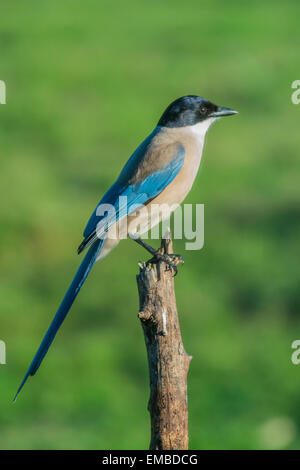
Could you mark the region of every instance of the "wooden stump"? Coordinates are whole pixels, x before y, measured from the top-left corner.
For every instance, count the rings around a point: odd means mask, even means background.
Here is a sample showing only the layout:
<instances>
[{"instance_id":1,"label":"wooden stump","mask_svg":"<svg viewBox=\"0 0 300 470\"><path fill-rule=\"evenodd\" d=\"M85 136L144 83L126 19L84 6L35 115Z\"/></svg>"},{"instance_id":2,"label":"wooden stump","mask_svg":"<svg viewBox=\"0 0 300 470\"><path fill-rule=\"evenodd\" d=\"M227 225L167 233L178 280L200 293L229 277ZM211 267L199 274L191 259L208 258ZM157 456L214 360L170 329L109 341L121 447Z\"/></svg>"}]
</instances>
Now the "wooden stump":
<instances>
[{"instance_id":1,"label":"wooden stump","mask_svg":"<svg viewBox=\"0 0 300 470\"><path fill-rule=\"evenodd\" d=\"M137 276L137 280L140 302L140 311L139 316L143 329L147 351L150 380L150 397L148 407L151 419L151 435L150 450L188 450L188 418L187 395L187 375L191 358L185 351L182 341L176 305L173 274L165 262L160 262L156 264L146 264L140 265L140 272ZM169 232L162 241L161 248L161 253L172 253L172 246L171 235Z\"/></svg>"}]
</instances>

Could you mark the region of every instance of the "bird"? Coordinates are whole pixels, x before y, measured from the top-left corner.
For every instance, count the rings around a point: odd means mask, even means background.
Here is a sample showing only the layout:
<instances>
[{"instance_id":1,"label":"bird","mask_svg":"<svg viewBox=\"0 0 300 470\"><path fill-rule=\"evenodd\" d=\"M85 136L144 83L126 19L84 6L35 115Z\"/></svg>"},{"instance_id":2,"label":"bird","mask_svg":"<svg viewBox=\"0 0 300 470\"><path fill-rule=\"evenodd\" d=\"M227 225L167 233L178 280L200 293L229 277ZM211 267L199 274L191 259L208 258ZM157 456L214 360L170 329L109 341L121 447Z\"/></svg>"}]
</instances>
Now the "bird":
<instances>
[{"instance_id":1,"label":"bird","mask_svg":"<svg viewBox=\"0 0 300 470\"><path fill-rule=\"evenodd\" d=\"M141 231L146 231L170 215L172 211L181 204L191 189L197 174L202 155L205 136L212 123L222 117L237 114L235 110L217 105L206 99L196 95L186 95L175 100L166 108L152 132L146 137L129 158L117 179L103 196L89 219L83 234L83 240L78 249L78 254L88 249L30 365L15 395L15 402L28 377L35 375L73 303L96 261L100 261L112 251L121 239L121 227L125 220L125 237L129 237L152 253L154 260L163 260L172 268L176 269L175 257L180 255L163 255L142 240L140 236ZM113 208L113 212L101 210L105 207ZM163 212L159 211L160 206L168 207ZM147 211L137 211L141 207L145 207Z\"/></svg>"}]
</instances>

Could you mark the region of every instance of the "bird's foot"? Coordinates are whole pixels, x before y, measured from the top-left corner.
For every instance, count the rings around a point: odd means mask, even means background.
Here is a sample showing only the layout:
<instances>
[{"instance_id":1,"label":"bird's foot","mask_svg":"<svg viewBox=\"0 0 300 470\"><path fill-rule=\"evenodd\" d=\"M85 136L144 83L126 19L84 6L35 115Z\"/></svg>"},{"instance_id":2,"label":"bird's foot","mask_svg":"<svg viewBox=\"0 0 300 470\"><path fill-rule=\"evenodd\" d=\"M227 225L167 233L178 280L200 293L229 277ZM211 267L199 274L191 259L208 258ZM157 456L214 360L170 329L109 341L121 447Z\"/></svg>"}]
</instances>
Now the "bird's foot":
<instances>
[{"instance_id":1,"label":"bird's foot","mask_svg":"<svg viewBox=\"0 0 300 470\"><path fill-rule=\"evenodd\" d=\"M184 260L182 256L178 254L173 254L161 253L160 249L159 248L154 254L153 258L149 260L146 264L147 265L152 264L156 264L162 261L167 264L169 270L174 272L173 277L177 276L178 270L177 265L181 263L184 264Z\"/></svg>"},{"instance_id":2,"label":"bird's foot","mask_svg":"<svg viewBox=\"0 0 300 470\"><path fill-rule=\"evenodd\" d=\"M177 275L178 271L177 265L181 263L184 264L183 256L177 254L169 253L165 253L168 249L166 243L162 243L162 246L157 250L156 250L145 242L140 238L136 236L129 234L129 237L140 245L154 256L146 263L147 266L151 264L156 264L162 261L166 263L171 271L174 271L174 277ZM168 241L165 237L164 242Z\"/></svg>"}]
</instances>

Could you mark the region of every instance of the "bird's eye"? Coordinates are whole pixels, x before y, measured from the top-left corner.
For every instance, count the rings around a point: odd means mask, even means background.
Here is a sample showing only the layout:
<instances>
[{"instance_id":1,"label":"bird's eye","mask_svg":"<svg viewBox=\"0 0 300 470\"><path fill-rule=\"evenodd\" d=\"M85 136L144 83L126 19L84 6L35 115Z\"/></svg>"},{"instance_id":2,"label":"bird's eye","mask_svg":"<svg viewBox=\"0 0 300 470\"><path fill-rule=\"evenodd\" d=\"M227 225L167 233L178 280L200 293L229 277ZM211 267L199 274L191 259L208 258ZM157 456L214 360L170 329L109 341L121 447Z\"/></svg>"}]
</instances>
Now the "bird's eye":
<instances>
[{"instance_id":1,"label":"bird's eye","mask_svg":"<svg viewBox=\"0 0 300 470\"><path fill-rule=\"evenodd\" d=\"M207 111L207 108L205 106L201 106L200 109L200 113L203 115L205 115Z\"/></svg>"}]
</instances>

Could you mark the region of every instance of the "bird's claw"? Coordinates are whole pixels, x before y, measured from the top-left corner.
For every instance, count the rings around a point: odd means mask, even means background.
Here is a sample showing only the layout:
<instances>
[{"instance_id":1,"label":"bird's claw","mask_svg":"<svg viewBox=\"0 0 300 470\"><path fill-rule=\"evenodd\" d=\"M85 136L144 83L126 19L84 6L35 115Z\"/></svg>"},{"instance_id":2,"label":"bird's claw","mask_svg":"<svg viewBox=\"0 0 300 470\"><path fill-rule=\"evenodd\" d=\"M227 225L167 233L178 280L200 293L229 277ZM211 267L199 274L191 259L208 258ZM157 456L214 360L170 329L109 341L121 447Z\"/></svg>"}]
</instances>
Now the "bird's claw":
<instances>
[{"instance_id":1,"label":"bird's claw","mask_svg":"<svg viewBox=\"0 0 300 470\"><path fill-rule=\"evenodd\" d=\"M173 277L177 276L178 270L177 265L181 263L184 264L184 261L182 256L177 254L163 254L158 250L155 254L153 258L149 260L147 264L157 263L161 261L165 262L168 266L171 271L174 271Z\"/></svg>"}]
</instances>

